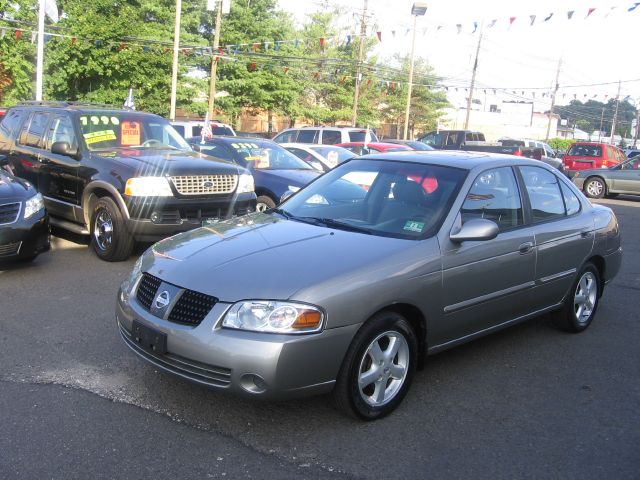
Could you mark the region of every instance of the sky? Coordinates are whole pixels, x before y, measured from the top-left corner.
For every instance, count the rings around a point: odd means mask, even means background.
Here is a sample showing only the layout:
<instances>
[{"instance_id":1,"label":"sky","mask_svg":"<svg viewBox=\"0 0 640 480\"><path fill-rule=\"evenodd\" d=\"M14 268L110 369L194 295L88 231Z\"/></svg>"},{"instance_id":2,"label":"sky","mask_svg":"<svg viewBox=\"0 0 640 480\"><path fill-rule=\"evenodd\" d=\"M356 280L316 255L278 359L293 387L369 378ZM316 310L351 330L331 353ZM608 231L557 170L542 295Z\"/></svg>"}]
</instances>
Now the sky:
<instances>
[{"instance_id":1,"label":"sky","mask_svg":"<svg viewBox=\"0 0 640 480\"><path fill-rule=\"evenodd\" d=\"M536 110L542 111L550 106L550 92L554 84L560 58L561 63L557 104L565 104L574 98L583 101L590 99L605 102L617 95L618 81L622 81L620 98L640 105L640 7L630 12L636 1L598 0L429 0L426 16L417 18L415 56L425 58L449 88L449 97L465 99L465 88L469 87L481 24L484 24L476 81L475 97L489 104L495 88L497 97L507 100L536 102ZM368 35L374 37L381 31L381 40L374 51L381 59L390 59L395 53L410 54L413 27L412 0L369 0ZM280 8L291 13L299 24L304 22L307 12L322 9L326 3L343 7L346 12L341 21L354 35L358 28L364 0L279 0ZM474 34L474 21L479 26ZM544 21L553 12L552 18Z\"/></svg>"}]
</instances>

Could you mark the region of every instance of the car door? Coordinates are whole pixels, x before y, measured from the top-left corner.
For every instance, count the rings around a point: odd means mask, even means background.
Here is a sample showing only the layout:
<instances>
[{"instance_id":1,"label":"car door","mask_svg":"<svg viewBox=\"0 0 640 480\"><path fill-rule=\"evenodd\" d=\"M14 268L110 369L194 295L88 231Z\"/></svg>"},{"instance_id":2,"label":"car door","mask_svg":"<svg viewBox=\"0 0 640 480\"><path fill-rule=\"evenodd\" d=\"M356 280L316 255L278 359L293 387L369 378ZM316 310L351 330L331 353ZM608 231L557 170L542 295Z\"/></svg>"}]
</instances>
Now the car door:
<instances>
[{"instance_id":1,"label":"car door","mask_svg":"<svg viewBox=\"0 0 640 480\"><path fill-rule=\"evenodd\" d=\"M76 218L76 212L80 205L80 196L82 189L79 179L78 171L81 163L77 157L53 153L52 148L54 144L63 142L68 145L70 151L78 152L78 143L72 120L66 113L53 115L48 127L42 151L39 159L40 165L38 171L38 185L41 193L45 198L50 214L72 220L82 220L82 217Z\"/></svg>"},{"instance_id":2,"label":"car door","mask_svg":"<svg viewBox=\"0 0 640 480\"><path fill-rule=\"evenodd\" d=\"M625 193L640 194L640 157L636 157L614 168L607 171L606 174L609 186L609 190L618 193Z\"/></svg>"},{"instance_id":3,"label":"car door","mask_svg":"<svg viewBox=\"0 0 640 480\"><path fill-rule=\"evenodd\" d=\"M442 299L445 318L438 337L451 341L485 330L528 313L532 304L531 294L534 284L536 247L533 231L524 221L524 210L519 187L514 170L510 166L485 170L477 176L468 192L458 215L456 228L474 218L482 218L492 220L498 224L499 230L497 237L491 240L454 243L447 236L441 245L442 254L443 282Z\"/></svg>"},{"instance_id":4,"label":"car door","mask_svg":"<svg viewBox=\"0 0 640 480\"><path fill-rule=\"evenodd\" d=\"M537 257L535 281L536 285L536 308L544 308L561 302L574 279L576 273L584 262L593 248L594 236L594 223L591 215L583 213L576 193L558 176L542 167L522 166L519 168L530 208L530 218L537 248Z\"/></svg>"},{"instance_id":5,"label":"car door","mask_svg":"<svg viewBox=\"0 0 640 480\"><path fill-rule=\"evenodd\" d=\"M41 147L44 141L44 134L51 115L46 112L40 112L36 111L31 113L27 119L23 124L10 156L12 167L15 175L31 182L34 186L38 187L38 172L41 165L40 161Z\"/></svg>"}]
</instances>

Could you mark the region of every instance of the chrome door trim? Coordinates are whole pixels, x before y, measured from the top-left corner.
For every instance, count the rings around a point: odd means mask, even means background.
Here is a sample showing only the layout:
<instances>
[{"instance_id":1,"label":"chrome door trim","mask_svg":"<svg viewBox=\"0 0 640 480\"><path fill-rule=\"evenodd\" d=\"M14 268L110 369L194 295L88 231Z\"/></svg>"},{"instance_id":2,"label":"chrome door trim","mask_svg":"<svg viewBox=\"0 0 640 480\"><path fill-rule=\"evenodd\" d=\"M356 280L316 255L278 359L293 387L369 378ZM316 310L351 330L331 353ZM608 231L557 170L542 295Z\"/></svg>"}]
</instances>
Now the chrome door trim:
<instances>
[{"instance_id":1,"label":"chrome door trim","mask_svg":"<svg viewBox=\"0 0 640 480\"><path fill-rule=\"evenodd\" d=\"M494 292L470 299L455 304L449 305L444 307L444 313L446 314L454 312L474 305L505 296L534 287L536 282L531 281L525 283Z\"/></svg>"},{"instance_id":2,"label":"chrome door trim","mask_svg":"<svg viewBox=\"0 0 640 480\"><path fill-rule=\"evenodd\" d=\"M542 284L546 283L566 277L570 276L576 273L577 269L576 268L572 268L572 269L554 274L546 277L541 278L537 280L537 283Z\"/></svg>"}]
</instances>

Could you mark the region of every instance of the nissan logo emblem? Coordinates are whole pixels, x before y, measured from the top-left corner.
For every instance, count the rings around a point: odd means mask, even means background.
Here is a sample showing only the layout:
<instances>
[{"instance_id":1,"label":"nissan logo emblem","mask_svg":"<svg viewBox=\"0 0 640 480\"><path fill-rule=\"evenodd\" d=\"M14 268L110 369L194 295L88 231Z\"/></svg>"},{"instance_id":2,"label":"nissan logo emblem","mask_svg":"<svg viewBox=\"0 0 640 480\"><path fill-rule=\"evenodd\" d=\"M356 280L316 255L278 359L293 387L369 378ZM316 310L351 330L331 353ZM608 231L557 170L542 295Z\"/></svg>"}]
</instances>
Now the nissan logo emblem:
<instances>
[{"instance_id":1,"label":"nissan logo emblem","mask_svg":"<svg viewBox=\"0 0 640 480\"><path fill-rule=\"evenodd\" d=\"M214 182L212 181L207 181L203 182L203 187L206 188L212 188L214 186Z\"/></svg>"},{"instance_id":2,"label":"nissan logo emblem","mask_svg":"<svg viewBox=\"0 0 640 480\"><path fill-rule=\"evenodd\" d=\"M155 307L158 309L162 309L168 306L170 302L170 296L169 292L165 290L158 295L155 300Z\"/></svg>"}]
</instances>

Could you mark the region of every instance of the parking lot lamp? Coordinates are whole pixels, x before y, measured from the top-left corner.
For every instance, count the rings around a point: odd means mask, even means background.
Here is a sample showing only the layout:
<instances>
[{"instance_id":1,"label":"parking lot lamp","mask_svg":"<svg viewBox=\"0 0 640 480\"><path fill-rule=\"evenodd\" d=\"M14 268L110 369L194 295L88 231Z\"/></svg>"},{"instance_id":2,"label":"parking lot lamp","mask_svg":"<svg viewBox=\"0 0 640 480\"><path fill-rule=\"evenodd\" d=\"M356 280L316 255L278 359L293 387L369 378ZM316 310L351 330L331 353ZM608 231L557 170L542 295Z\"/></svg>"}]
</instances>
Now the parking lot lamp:
<instances>
[{"instance_id":1,"label":"parking lot lamp","mask_svg":"<svg viewBox=\"0 0 640 480\"><path fill-rule=\"evenodd\" d=\"M424 16L427 9L427 3L417 2L412 5L411 13L414 17L412 37L412 42L410 58L410 66L408 82L407 97L405 113L404 130L403 138L408 140L408 129L410 106L411 102L412 88L414 64L414 55L416 32L416 25L418 16Z\"/></svg>"}]
</instances>

